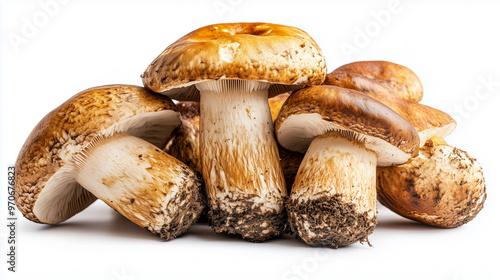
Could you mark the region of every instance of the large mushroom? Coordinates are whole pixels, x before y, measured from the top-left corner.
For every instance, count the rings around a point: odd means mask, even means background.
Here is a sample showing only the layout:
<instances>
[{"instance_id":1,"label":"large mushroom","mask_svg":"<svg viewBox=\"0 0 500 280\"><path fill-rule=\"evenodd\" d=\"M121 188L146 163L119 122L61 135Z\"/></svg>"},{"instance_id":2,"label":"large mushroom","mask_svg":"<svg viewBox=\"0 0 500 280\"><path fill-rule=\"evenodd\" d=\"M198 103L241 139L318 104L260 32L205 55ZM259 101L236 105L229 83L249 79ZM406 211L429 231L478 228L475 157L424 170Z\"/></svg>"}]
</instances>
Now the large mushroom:
<instances>
[{"instance_id":1,"label":"large mushroom","mask_svg":"<svg viewBox=\"0 0 500 280\"><path fill-rule=\"evenodd\" d=\"M325 246L338 247L348 245L357 241L365 241L376 225L376 167L405 163L409 159L419 143L418 135L414 128L402 117L383 104L359 92L333 86L315 86L296 91L286 100L276 120L276 134L278 141L284 148L305 154L294 182L287 205L289 223L292 230L306 243L313 246Z\"/></svg>"},{"instance_id":2,"label":"large mushroom","mask_svg":"<svg viewBox=\"0 0 500 280\"><path fill-rule=\"evenodd\" d=\"M321 84L326 74L325 61L320 49L314 40L305 32L297 28L267 23L232 23L206 26L187 34L169 46L151 63L142 76L144 85L152 90L178 100L200 100L200 138L201 166L208 196L210 222L215 231L241 235L245 240L262 241L277 236L283 231L285 223L284 202L287 194L274 135L273 124L268 103L268 97L310 85Z\"/></svg>"},{"instance_id":3,"label":"large mushroom","mask_svg":"<svg viewBox=\"0 0 500 280\"><path fill-rule=\"evenodd\" d=\"M440 227L449 228L457 227L470 221L482 210L486 195L486 189L482 169L478 162L464 151L449 145L443 140L456 128L456 122L446 113L431 107L412 101L410 96L403 89L414 88L413 84L419 79L408 68L390 62L378 61L361 61L342 66L327 75L325 84L335 85L360 91L367 95L380 101L401 115L411 123L419 133L421 147L416 155L406 163L398 166L383 167L377 168L377 189L378 199L382 204L401 216L427 224ZM393 80L399 81L398 86L394 87L389 86ZM393 69L400 69L403 74L395 73ZM400 77L411 77L406 80ZM367 78L376 76L378 79Z\"/></svg>"},{"instance_id":4,"label":"large mushroom","mask_svg":"<svg viewBox=\"0 0 500 280\"><path fill-rule=\"evenodd\" d=\"M170 136L172 130L180 124L177 109L169 98L154 93L142 87L123 85L111 85L88 89L77 94L46 115L33 130L20 151L16 164L16 184L15 188L16 204L25 217L36 222L48 224L58 224L68 219L85 208L98 198L119 212L133 222L164 239L172 239L186 231L197 219L205 202L200 191L201 185L201 178L184 164L163 152L159 147L163 147Z\"/></svg>"}]
</instances>

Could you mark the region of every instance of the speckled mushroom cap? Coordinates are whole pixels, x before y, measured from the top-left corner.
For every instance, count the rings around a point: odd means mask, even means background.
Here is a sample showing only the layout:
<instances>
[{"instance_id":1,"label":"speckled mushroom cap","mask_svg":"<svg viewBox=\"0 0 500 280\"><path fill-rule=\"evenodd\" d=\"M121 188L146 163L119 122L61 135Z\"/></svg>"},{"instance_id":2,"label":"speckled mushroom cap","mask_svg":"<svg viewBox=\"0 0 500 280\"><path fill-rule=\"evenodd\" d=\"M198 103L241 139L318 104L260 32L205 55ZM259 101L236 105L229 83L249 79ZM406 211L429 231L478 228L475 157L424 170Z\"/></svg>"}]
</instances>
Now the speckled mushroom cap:
<instances>
[{"instance_id":1,"label":"speckled mushroom cap","mask_svg":"<svg viewBox=\"0 0 500 280\"><path fill-rule=\"evenodd\" d=\"M382 204L401 216L430 225L447 228L452 228L460 226L472 220L482 210L486 197L486 188L482 168L478 162L465 151L449 146L441 139L430 138L419 151L419 155L402 165L377 169L377 193L378 199Z\"/></svg>"},{"instance_id":2,"label":"speckled mushroom cap","mask_svg":"<svg viewBox=\"0 0 500 280\"><path fill-rule=\"evenodd\" d=\"M411 124L398 114L380 102L359 92L334 86L313 86L293 92L284 104L275 122L276 134L279 144L285 148L294 151L304 153L314 138L330 131L336 131L343 135L364 143L365 147L377 153L379 166L387 166L406 162L418 146L419 142L418 134Z\"/></svg>"},{"instance_id":3,"label":"speckled mushroom cap","mask_svg":"<svg viewBox=\"0 0 500 280\"><path fill-rule=\"evenodd\" d=\"M269 91L270 96L307 86L322 83L326 74L326 66L324 58L318 45L307 33L295 27L266 23L227 23L206 26L189 33L166 48L148 67L142 76L144 85L154 91L163 93L174 99L189 101L199 101L199 93L194 84L206 81L225 79L236 79L269 82L271 85Z\"/></svg>"},{"instance_id":4,"label":"speckled mushroom cap","mask_svg":"<svg viewBox=\"0 0 500 280\"><path fill-rule=\"evenodd\" d=\"M334 70L334 72L341 73L341 72L357 74L377 83L389 88L395 92L400 98L417 102L421 101L423 97L423 86L417 75L410 69L404 66L394 63L386 61L359 61L344 65Z\"/></svg>"},{"instance_id":5,"label":"speckled mushroom cap","mask_svg":"<svg viewBox=\"0 0 500 280\"><path fill-rule=\"evenodd\" d=\"M421 146L432 136L446 137L456 128L456 122L451 116L444 112L423 104L402 98L405 94L404 90L405 86L395 87L388 86L387 82L372 79L357 73L351 73L335 70L328 74L324 82L325 85L332 85L359 91L381 102L409 121L415 128L419 134ZM366 74L367 69L371 69L373 64L377 65L380 68L379 62L358 62L356 65L358 70L365 69L362 72ZM390 66L391 64L386 63L382 65ZM387 71L390 73L385 73L386 76L393 72ZM393 67L388 68L393 70Z\"/></svg>"},{"instance_id":6,"label":"speckled mushroom cap","mask_svg":"<svg viewBox=\"0 0 500 280\"><path fill-rule=\"evenodd\" d=\"M54 198L67 200L66 206L57 216L62 218L59 222L64 221L85 208L97 198L75 182L63 182L54 178L58 176L63 177L64 167L80 151L98 135L108 136L123 132L142 138L160 147L164 146L173 129L180 124L176 106L169 98L152 92L142 87L123 85L110 85L87 89L75 95L45 116L33 130L24 144L18 156L16 163L16 175L15 198L17 207L27 219L42 223L58 223L53 221L49 222L38 218L34 210L39 196L48 184L60 184L56 189L60 192Z\"/></svg>"}]
</instances>

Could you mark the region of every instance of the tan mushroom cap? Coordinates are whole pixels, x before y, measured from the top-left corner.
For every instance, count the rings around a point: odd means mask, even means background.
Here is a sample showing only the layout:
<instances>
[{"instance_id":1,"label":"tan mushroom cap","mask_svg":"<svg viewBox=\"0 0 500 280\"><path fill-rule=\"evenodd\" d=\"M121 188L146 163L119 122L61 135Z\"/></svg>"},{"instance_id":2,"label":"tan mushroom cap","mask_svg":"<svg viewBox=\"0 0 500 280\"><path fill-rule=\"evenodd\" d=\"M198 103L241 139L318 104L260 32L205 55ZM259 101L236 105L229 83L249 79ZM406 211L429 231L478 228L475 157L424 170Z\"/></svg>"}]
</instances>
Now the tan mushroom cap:
<instances>
[{"instance_id":1,"label":"tan mushroom cap","mask_svg":"<svg viewBox=\"0 0 500 280\"><path fill-rule=\"evenodd\" d=\"M43 223L33 212L38 197L50 179L55 174L80 151L98 135L108 136L123 132L140 137L158 146L164 146L172 130L180 124L176 106L169 98L152 92L142 87L123 85L110 85L91 88L78 93L45 116L33 130L22 147L16 162L16 184L15 189L16 203L18 208L26 218L33 221ZM62 222L85 208L97 198L79 185L68 186L66 196L59 198L68 200Z\"/></svg>"},{"instance_id":2,"label":"tan mushroom cap","mask_svg":"<svg viewBox=\"0 0 500 280\"><path fill-rule=\"evenodd\" d=\"M404 66L395 63L384 61L360 61L347 64L338 68L333 72L341 73L341 72L357 74L387 87L395 92L400 98L417 102L421 101L423 97L423 87L421 82L417 75L410 69Z\"/></svg>"},{"instance_id":3,"label":"tan mushroom cap","mask_svg":"<svg viewBox=\"0 0 500 280\"><path fill-rule=\"evenodd\" d=\"M377 153L378 159L378 164L384 166L405 163L420 143L418 134L411 124L398 114L380 102L360 92L333 86L313 86L292 93L283 106L275 123L278 142L285 148L290 150L304 153L311 142L315 137L330 131L337 131L360 142L364 142L367 148Z\"/></svg>"},{"instance_id":4,"label":"tan mushroom cap","mask_svg":"<svg viewBox=\"0 0 500 280\"><path fill-rule=\"evenodd\" d=\"M472 220L482 209L486 198L486 189L482 169L478 162L464 151L447 145L441 138L428 140L419 151L419 156L412 158L408 163L397 166L377 168L377 191L378 199L382 204L401 216L430 225L447 228L458 227Z\"/></svg>"},{"instance_id":5,"label":"tan mushroom cap","mask_svg":"<svg viewBox=\"0 0 500 280\"><path fill-rule=\"evenodd\" d=\"M336 70L327 75L324 84L337 86L350 89L357 90L381 102L409 121L419 133L422 146L428 138L432 136L436 136L445 137L451 133L456 127L456 123L454 119L446 113L437 109L413 101L400 98L404 94L396 88L389 87L386 83L371 79L356 73L349 73ZM365 64L359 62L356 69L362 69ZM366 63L366 67L365 72L372 68L370 63Z\"/></svg>"},{"instance_id":6,"label":"tan mushroom cap","mask_svg":"<svg viewBox=\"0 0 500 280\"><path fill-rule=\"evenodd\" d=\"M266 23L227 23L206 26L189 33L166 48L148 67L142 76L144 85L154 91L163 93L174 99L188 101L199 101L199 92L193 84L205 81L225 79L234 79L260 81L272 83L269 92L270 96L309 85L321 84L326 74L326 66L324 58L318 45L307 33L295 27Z\"/></svg>"}]
</instances>

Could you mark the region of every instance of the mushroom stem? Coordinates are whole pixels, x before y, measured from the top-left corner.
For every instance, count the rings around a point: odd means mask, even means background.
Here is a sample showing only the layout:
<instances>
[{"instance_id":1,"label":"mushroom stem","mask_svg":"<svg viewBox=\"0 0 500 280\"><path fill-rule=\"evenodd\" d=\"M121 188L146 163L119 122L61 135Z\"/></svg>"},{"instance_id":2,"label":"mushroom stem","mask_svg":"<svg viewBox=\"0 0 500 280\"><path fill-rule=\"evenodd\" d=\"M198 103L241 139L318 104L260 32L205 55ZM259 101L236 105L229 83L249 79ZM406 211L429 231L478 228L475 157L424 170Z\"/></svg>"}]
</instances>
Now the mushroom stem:
<instances>
[{"instance_id":1,"label":"mushroom stem","mask_svg":"<svg viewBox=\"0 0 500 280\"><path fill-rule=\"evenodd\" d=\"M277 236L283 231L285 223L284 202L286 195L286 188L280 164L278 151L273 132L273 124L267 99L269 83L238 80L221 80L196 84L200 94L200 147L203 177L206 185L209 202L209 221L216 232L226 232L240 235L244 238L253 241L262 241Z\"/></svg>"},{"instance_id":2,"label":"mushroom stem","mask_svg":"<svg viewBox=\"0 0 500 280\"><path fill-rule=\"evenodd\" d=\"M195 223L204 205L200 190L201 180L197 174L179 161L148 142L139 138L125 134L118 134L114 136L108 137L97 136L81 153L75 156L76 181L86 189L133 222L166 240L172 239L184 233L191 225Z\"/></svg>"},{"instance_id":3,"label":"mushroom stem","mask_svg":"<svg viewBox=\"0 0 500 280\"><path fill-rule=\"evenodd\" d=\"M351 244L357 241L368 241L367 237L373 230L376 224L376 177L377 157L376 153L368 149L363 145L336 132L329 132L314 139L310 145L303 159L294 182L287 207L291 229L306 243L313 246L324 246L339 247Z\"/></svg>"}]
</instances>

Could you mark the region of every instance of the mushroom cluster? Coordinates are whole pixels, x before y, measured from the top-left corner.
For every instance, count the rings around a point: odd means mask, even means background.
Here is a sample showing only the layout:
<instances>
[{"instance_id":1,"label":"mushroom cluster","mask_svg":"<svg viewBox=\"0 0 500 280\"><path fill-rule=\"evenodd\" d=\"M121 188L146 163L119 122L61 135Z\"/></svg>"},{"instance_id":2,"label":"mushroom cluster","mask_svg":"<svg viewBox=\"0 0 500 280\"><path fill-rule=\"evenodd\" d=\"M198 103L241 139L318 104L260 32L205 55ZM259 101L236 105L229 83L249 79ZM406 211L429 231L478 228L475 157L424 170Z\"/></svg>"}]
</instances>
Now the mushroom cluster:
<instances>
[{"instance_id":1,"label":"mushroom cluster","mask_svg":"<svg viewBox=\"0 0 500 280\"><path fill-rule=\"evenodd\" d=\"M166 240L182 235L203 216L217 233L233 234L254 242L262 242L288 232L311 246L341 247L357 242L367 242L377 223L376 199L399 215L430 225L449 228L462 225L473 219L482 208L486 196L484 180L480 165L464 151L447 145L443 138L452 132L457 123L446 113L420 103L424 89L417 76L405 66L383 61L364 61L343 65L327 75L325 60L317 43L304 31L294 27L265 23L229 23L205 26L186 35L170 45L150 64L141 76L145 86L113 85L90 88L77 94L45 116L33 130L20 151L16 164L16 204L26 218L38 223L55 224L65 221L99 199L138 225Z\"/></svg>"}]
</instances>

